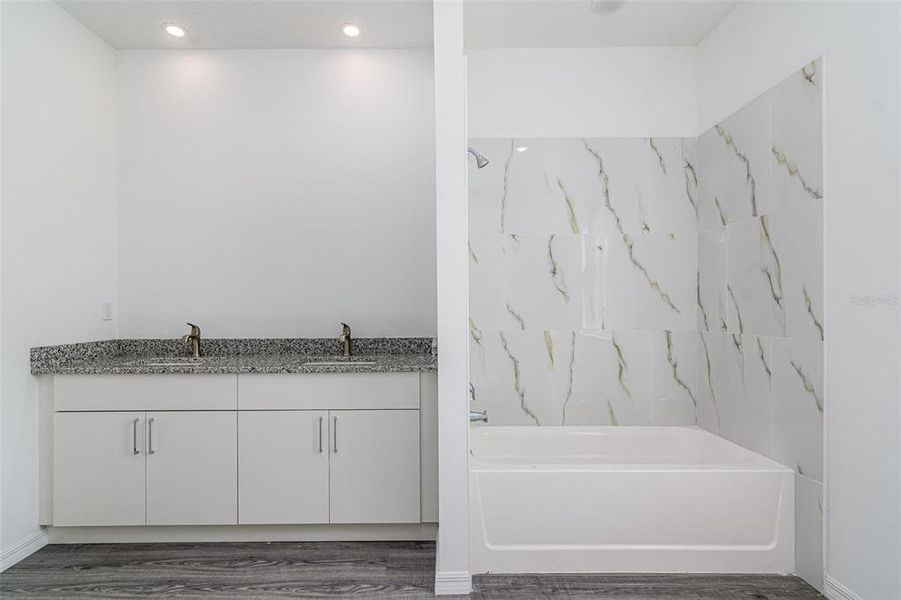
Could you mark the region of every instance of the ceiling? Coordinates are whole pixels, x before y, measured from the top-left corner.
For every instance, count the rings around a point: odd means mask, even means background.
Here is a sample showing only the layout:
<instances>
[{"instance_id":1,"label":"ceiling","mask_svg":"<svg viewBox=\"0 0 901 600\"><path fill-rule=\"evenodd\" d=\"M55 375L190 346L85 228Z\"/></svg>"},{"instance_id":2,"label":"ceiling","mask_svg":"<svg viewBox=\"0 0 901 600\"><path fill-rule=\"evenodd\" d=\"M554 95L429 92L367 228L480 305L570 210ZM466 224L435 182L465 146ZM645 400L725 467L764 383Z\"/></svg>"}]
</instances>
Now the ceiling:
<instances>
[{"instance_id":1,"label":"ceiling","mask_svg":"<svg viewBox=\"0 0 901 600\"><path fill-rule=\"evenodd\" d=\"M490 0L467 2L465 9L465 40L467 48L605 47L632 46L694 46L728 14L738 2L734 0L629 0L620 11L609 15L599 15L591 11L591 0Z\"/></svg>"},{"instance_id":2,"label":"ceiling","mask_svg":"<svg viewBox=\"0 0 901 600\"><path fill-rule=\"evenodd\" d=\"M56 0L59 5L116 49L175 49L192 48L215 49L320 48L416 48L432 46L432 8L430 0L303 0L171 0L159 1L137 0ZM175 23L187 29L189 35L179 40L162 31L162 23ZM358 38L344 36L340 28L343 23L355 23L363 31Z\"/></svg>"},{"instance_id":3,"label":"ceiling","mask_svg":"<svg viewBox=\"0 0 901 600\"><path fill-rule=\"evenodd\" d=\"M116 49L141 49L336 48L419 48L432 46L432 0L56 0L59 5ZM468 48L602 47L627 46L694 46L738 3L734 0L629 0L621 11L604 16L591 11L591 0L465 0L465 40ZM162 23L175 23L189 30L186 38L175 38L162 31ZM359 25L363 33L357 38L346 37L339 29L344 22Z\"/></svg>"}]
</instances>

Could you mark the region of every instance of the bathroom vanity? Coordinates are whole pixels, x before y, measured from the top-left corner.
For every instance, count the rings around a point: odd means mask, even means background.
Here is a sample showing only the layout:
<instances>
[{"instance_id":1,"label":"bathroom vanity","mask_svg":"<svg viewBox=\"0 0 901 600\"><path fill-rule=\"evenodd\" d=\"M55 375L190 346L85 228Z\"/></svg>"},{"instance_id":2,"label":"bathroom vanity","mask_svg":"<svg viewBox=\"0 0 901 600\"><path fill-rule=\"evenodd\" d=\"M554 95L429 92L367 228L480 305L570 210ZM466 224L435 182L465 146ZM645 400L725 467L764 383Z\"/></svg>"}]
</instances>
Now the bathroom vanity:
<instances>
[{"instance_id":1,"label":"bathroom vanity","mask_svg":"<svg viewBox=\"0 0 901 600\"><path fill-rule=\"evenodd\" d=\"M437 379L434 355L402 346L347 358L316 353L317 348L293 347L290 351L208 356L200 359L122 354L34 361L33 370L40 376L41 422L41 522L77 542L79 533L91 531L90 540L125 527L130 539L146 539L144 534L162 526L179 528L179 539L209 540L209 525L229 539L289 531L300 540L315 531L315 539L432 537L437 516Z\"/></svg>"}]
</instances>

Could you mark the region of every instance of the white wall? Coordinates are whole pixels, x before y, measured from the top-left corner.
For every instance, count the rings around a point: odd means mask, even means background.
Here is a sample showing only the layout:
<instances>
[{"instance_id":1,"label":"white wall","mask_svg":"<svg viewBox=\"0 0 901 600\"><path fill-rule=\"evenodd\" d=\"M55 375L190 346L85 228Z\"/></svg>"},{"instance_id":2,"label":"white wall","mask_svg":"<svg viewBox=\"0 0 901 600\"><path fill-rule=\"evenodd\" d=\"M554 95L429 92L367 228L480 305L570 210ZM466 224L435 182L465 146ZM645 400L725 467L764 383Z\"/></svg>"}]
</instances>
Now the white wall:
<instances>
[{"instance_id":1,"label":"white wall","mask_svg":"<svg viewBox=\"0 0 901 600\"><path fill-rule=\"evenodd\" d=\"M468 50L468 133L470 138L555 137L692 137L698 135L697 108L697 55L694 47L627 48L533 49Z\"/></svg>"},{"instance_id":2,"label":"white wall","mask_svg":"<svg viewBox=\"0 0 901 600\"><path fill-rule=\"evenodd\" d=\"M235 51L128 51L119 54L119 228L120 332L123 337L174 337L183 333L185 320L197 322L209 337L334 336L341 320L350 323L358 336L436 334L433 60L431 50L239 50Z\"/></svg>"},{"instance_id":3,"label":"white wall","mask_svg":"<svg viewBox=\"0 0 901 600\"><path fill-rule=\"evenodd\" d=\"M901 362L901 307L896 300L901 292L901 244L899 240L899 105L899 55L901 51L901 5L890 3L740 3L699 46L700 125L707 128L818 55L824 54L824 116L826 236L826 312L827 468L827 590L834 596L842 586L865 600L891 600L901 597L901 451L901 378L898 373ZM854 298L869 295L895 297L887 303L862 303Z\"/></svg>"},{"instance_id":4,"label":"white wall","mask_svg":"<svg viewBox=\"0 0 901 600\"><path fill-rule=\"evenodd\" d=\"M117 337L116 321L100 321L100 300L116 300L116 213L115 52L52 2L2 2L2 14L2 399L0 403L0 433L2 437L2 482L0 540L4 559L22 543L38 535L36 383L29 373L29 350L31 346Z\"/></svg>"}]
</instances>

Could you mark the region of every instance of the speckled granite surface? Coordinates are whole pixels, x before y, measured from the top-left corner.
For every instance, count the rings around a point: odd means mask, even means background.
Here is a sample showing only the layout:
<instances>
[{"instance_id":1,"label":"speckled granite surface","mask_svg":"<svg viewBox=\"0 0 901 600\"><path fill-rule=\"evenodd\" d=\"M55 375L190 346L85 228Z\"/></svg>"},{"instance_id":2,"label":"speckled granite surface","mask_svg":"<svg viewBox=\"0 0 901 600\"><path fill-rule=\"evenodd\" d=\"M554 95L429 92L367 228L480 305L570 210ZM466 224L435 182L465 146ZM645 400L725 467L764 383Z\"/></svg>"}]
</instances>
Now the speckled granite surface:
<instances>
[{"instance_id":1,"label":"speckled granite surface","mask_svg":"<svg viewBox=\"0 0 901 600\"><path fill-rule=\"evenodd\" d=\"M184 374L273 373L361 373L384 372L425 372L437 370L437 350L432 338L359 338L354 340L354 355L348 359L340 355L340 344L334 338L302 338L264 339L209 339L203 341L203 356L199 359L192 359L178 340L113 340L31 348L31 372L35 375L60 374Z\"/></svg>"}]
</instances>

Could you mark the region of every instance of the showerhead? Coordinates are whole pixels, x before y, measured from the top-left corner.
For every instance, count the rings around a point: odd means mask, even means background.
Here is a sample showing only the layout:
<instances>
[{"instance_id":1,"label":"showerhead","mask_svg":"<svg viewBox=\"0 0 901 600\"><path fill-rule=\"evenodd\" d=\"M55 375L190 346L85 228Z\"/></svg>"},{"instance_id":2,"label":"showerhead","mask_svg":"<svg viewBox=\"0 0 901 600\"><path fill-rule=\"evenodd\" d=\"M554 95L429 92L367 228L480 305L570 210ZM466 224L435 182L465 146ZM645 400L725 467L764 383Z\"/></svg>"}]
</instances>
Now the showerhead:
<instances>
[{"instance_id":1,"label":"showerhead","mask_svg":"<svg viewBox=\"0 0 901 600\"><path fill-rule=\"evenodd\" d=\"M471 147L468 147L468 152L474 156L476 160L477 169L481 169L488 165L490 161L483 155Z\"/></svg>"}]
</instances>

